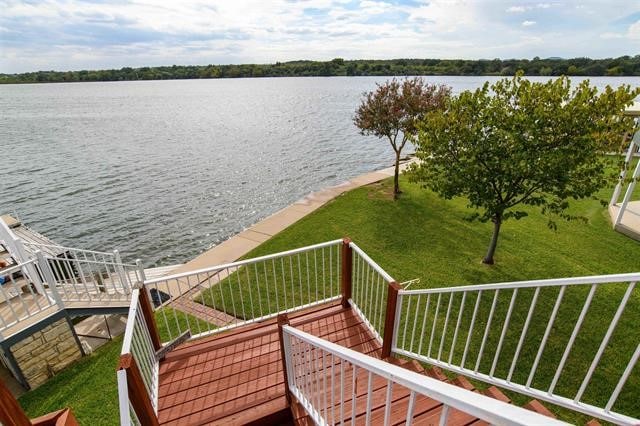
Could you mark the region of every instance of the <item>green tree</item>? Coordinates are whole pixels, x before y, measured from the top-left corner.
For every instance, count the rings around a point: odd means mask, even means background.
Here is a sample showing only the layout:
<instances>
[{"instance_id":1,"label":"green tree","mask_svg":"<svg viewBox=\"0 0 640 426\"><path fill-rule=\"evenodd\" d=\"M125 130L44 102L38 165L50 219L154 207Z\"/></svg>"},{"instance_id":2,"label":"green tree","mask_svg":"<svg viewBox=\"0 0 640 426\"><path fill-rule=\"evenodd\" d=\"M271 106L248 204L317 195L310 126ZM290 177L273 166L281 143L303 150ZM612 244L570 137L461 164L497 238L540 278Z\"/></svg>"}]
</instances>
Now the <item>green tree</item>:
<instances>
[{"instance_id":1,"label":"green tree","mask_svg":"<svg viewBox=\"0 0 640 426\"><path fill-rule=\"evenodd\" d=\"M494 222L493 234L483 262L493 265L501 224L510 218L521 219L528 214L517 206L527 205L540 207L543 214L550 215L549 226L556 229L554 217L566 219L584 219L568 214L569 200L590 197L606 183L605 160L601 153L607 142L602 142L602 137L619 137L629 122L615 117L620 117L623 110L640 92L624 85L615 90L608 88L601 94L585 80L572 90L569 79L564 77L542 83L526 80L520 74L510 79L502 79L489 87L488 83L474 92L466 91L448 101L446 109L430 113L420 127L417 145L417 155L421 161L410 172L410 177L447 199L459 196L466 197L470 207L476 209L469 219Z\"/></svg>"},{"instance_id":2,"label":"green tree","mask_svg":"<svg viewBox=\"0 0 640 426\"><path fill-rule=\"evenodd\" d=\"M395 78L377 86L376 90L364 94L364 98L357 109L353 121L363 135L374 135L380 138L387 138L395 153L394 192L394 200L400 195L399 180L399 166L402 150L408 140L416 137L418 124L428 112L442 108L451 91L450 87L443 85L434 85L425 83L420 77L400 81Z\"/></svg>"}]
</instances>

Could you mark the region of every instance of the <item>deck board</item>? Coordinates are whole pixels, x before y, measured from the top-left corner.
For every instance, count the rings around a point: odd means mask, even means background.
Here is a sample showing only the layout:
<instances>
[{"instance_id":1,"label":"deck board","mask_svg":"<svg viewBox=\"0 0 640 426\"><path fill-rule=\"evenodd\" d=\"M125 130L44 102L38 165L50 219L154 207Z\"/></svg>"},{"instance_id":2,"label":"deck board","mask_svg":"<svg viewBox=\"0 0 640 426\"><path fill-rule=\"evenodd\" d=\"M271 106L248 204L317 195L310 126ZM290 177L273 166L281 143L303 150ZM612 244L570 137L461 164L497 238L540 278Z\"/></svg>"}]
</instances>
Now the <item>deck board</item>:
<instances>
[{"instance_id":1,"label":"deck board","mask_svg":"<svg viewBox=\"0 0 640 426\"><path fill-rule=\"evenodd\" d=\"M179 346L160 363L158 417L161 424L191 425L215 423L238 424L240 417L244 423L253 415L256 419L281 409L285 391L281 357L275 319L240 330L204 338ZM358 316L352 310L342 308L337 302L289 316L291 325L304 331L333 342L376 357L380 354L380 344Z\"/></svg>"}]
</instances>

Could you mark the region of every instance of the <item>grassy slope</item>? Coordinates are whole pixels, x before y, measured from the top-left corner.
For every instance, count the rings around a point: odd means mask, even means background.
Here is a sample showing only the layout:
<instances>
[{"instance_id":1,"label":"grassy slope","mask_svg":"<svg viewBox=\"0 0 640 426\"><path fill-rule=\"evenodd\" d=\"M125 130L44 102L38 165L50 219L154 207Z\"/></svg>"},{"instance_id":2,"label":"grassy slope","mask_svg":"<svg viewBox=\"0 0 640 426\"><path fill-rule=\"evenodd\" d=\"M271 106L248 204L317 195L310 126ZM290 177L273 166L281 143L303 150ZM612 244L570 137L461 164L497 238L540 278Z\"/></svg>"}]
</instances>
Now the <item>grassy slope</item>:
<instances>
[{"instance_id":1,"label":"grassy slope","mask_svg":"<svg viewBox=\"0 0 640 426\"><path fill-rule=\"evenodd\" d=\"M38 388L25 394L18 399L27 414L32 418L66 407L71 407L80 424L105 425L117 425L119 416L116 376L116 368L122 345L122 338L120 337L98 349L95 353L80 360ZM208 329L206 323L182 312L176 313L170 308L162 308L167 315L169 327L168 329L161 310L156 312L156 322L162 341L170 340L170 336L176 337L180 333L190 326L194 334ZM209 328L216 328L211 324ZM197 322L202 330L198 329ZM180 324L179 329L176 322Z\"/></svg>"},{"instance_id":2,"label":"grassy slope","mask_svg":"<svg viewBox=\"0 0 640 426\"><path fill-rule=\"evenodd\" d=\"M464 200L447 201L406 181L401 182L405 194L396 202L389 200L390 181L350 191L308 216L249 253L247 258L345 236L349 236L398 281L420 278L421 282L411 288L430 287L640 271L640 244L612 230L606 210L596 200L574 202L572 212L588 217L589 222L559 222L557 233L547 227L547 218L530 209L531 216L519 221L509 221L503 226L496 256L496 266L487 266L480 262L490 238L491 224L472 223L462 220L469 211ZM558 387L558 391L572 395L579 385L579 374L573 371L588 367L595 351L581 350L580 345L596 349L624 289L617 286L610 294L599 291L592 305L589 318L583 327L594 332L577 341L579 350L573 351ZM540 365L556 365L584 300L587 288L567 291L562 308ZM640 301L636 290L612 341L614 349L606 351L603 359L620 372L635 347L630 347L624 336L637 332L637 321L640 317ZM533 292L522 291L519 295L510 327L515 333L508 333L497 370L507 372ZM514 379L526 380L527 365L531 365L546 322L531 326ZM585 395L589 401L604 404L615 384L615 380L607 369L597 372ZM640 415L635 396L640 386L640 371L634 371L620 399L618 409L636 416ZM511 293L500 295L488 346L496 345ZM535 315L549 316L557 291L541 292ZM544 386L549 384L554 372L553 368L539 368L534 385ZM479 310L487 316L490 301L488 296ZM484 357L481 365L489 369L492 355ZM455 300L451 316L455 319L460 298ZM578 421L583 419L564 412L564 419ZM444 352L446 357L451 340L450 330ZM477 330L486 324L486 316L476 324ZM470 345L477 348L481 339L477 338ZM598 320L599 315L607 319L606 323ZM474 299L469 299L466 306L472 306ZM608 189L600 195L608 197ZM439 323L444 322L440 313ZM522 402L527 398L515 398Z\"/></svg>"},{"instance_id":3,"label":"grassy slope","mask_svg":"<svg viewBox=\"0 0 640 426\"><path fill-rule=\"evenodd\" d=\"M66 407L71 407L80 424L95 425L118 425L118 397L115 371L122 343L122 338L117 338L98 349L95 353L80 360L38 388L25 394L19 398L19 402L28 415L33 418Z\"/></svg>"},{"instance_id":4,"label":"grassy slope","mask_svg":"<svg viewBox=\"0 0 640 426\"><path fill-rule=\"evenodd\" d=\"M589 223L560 223L558 233L546 228L546 219L536 214L520 221L508 222L503 228L496 258L497 264L491 267L481 264L480 260L490 237L490 225L462 221L463 216L468 212L462 200L446 201L403 181L404 194L398 202L392 202L388 196L390 186L388 182L359 189L345 194L276 236L247 255L251 257L345 236L351 237L382 266L400 281L420 277L421 283L412 287L429 287L566 276L638 271L640 267L640 245L610 229L606 212L596 201L578 202L574 210L589 217ZM115 369L122 339L116 339L89 357L83 359L39 388L22 396L20 402L30 416L34 417L67 406L72 407L81 424L116 424L118 411ZM158 313L156 319L163 339L169 337L162 317ZM637 390L638 372L633 373L631 382ZM188 321L180 315L181 330ZM196 321L190 316L190 325Z\"/></svg>"},{"instance_id":5,"label":"grassy slope","mask_svg":"<svg viewBox=\"0 0 640 426\"><path fill-rule=\"evenodd\" d=\"M496 255L496 264L490 267L480 263L490 239L492 223L465 222L464 217L469 213L464 200L443 200L413 184L402 181L403 196L396 202L391 201L387 195L390 181L350 191L280 233L245 256L247 258L341 237L348 236L399 281L420 277L423 287L431 287L582 275L640 271L640 247L637 242L612 231L606 210L594 200L574 202L573 212L587 216L589 223L559 221L557 233L547 228L547 218L530 209L531 215L519 221L508 221L503 225Z\"/></svg>"}]
</instances>

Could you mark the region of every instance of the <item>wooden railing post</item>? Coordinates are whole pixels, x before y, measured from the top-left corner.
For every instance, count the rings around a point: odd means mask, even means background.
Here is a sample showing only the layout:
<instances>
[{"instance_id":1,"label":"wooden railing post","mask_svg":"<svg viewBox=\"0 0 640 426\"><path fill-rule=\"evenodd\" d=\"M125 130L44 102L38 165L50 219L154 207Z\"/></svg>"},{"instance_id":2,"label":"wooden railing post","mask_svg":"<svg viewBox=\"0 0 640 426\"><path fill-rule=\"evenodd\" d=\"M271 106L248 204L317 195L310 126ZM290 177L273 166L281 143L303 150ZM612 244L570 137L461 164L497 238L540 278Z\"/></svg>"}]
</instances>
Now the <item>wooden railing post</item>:
<instances>
[{"instance_id":1,"label":"wooden railing post","mask_svg":"<svg viewBox=\"0 0 640 426\"><path fill-rule=\"evenodd\" d=\"M148 329L155 351L159 350L162 346L162 345L154 315L153 307L149 298L148 293L142 284L139 289L139 300L142 311L142 314Z\"/></svg>"},{"instance_id":2,"label":"wooden railing post","mask_svg":"<svg viewBox=\"0 0 640 426\"><path fill-rule=\"evenodd\" d=\"M352 249L350 245L351 241L349 238L344 238L342 243L341 260L341 281L342 307L349 308L349 300L352 294Z\"/></svg>"},{"instance_id":3,"label":"wooden railing post","mask_svg":"<svg viewBox=\"0 0 640 426\"><path fill-rule=\"evenodd\" d=\"M383 342L381 356L382 360L387 358L391 355L391 351L394 335L393 337L395 325L398 293L401 288L397 282L391 282L388 286L388 291L387 304L385 316Z\"/></svg>"},{"instance_id":4,"label":"wooden railing post","mask_svg":"<svg viewBox=\"0 0 640 426\"><path fill-rule=\"evenodd\" d=\"M6 387L3 381L0 379L0 424L7 426L31 426L31 422L22 409L18 402L10 391Z\"/></svg>"},{"instance_id":5,"label":"wooden railing post","mask_svg":"<svg viewBox=\"0 0 640 426\"><path fill-rule=\"evenodd\" d=\"M159 424L155 411L151 402L144 383L143 378L135 360L131 354L122 354L119 363L117 370L125 370L127 379L128 395L129 400L136 414L142 425L158 426Z\"/></svg>"},{"instance_id":6,"label":"wooden railing post","mask_svg":"<svg viewBox=\"0 0 640 426\"><path fill-rule=\"evenodd\" d=\"M283 331L283 325L289 325L289 320L287 314L283 313L278 315L277 318L278 333L280 348L280 353L282 362L285 390L285 396L289 404L291 404L291 395L289 387L288 375L287 370L287 363L285 355L285 349Z\"/></svg>"}]
</instances>

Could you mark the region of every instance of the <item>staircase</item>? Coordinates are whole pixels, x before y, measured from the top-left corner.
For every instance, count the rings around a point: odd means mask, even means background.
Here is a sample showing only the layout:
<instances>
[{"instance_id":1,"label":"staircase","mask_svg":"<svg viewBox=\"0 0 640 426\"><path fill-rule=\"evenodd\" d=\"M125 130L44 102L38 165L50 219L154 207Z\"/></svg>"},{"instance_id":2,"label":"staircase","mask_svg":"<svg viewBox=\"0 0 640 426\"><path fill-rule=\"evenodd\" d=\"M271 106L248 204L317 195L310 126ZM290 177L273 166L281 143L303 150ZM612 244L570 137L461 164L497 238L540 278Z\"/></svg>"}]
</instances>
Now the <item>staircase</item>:
<instances>
[{"instance_id":1,"label":"staircase","mask_svg":"<svg viewBox=\"0 0 640 426\"><path fill-rule=\"evenodd\" d=\"M141 289L134 289L118 372L121 424L180 425L224 424L449 424L562 425L540 401L624 425L635 425L637 420L611 410L640 356L640 347L625 352L615 388L601 408L581 401L587 383L599 384L592 372L602 364L602 356L618 323L625 320L627 302L636 300L634 291L640 274L624 274L419 290L404 290L381 268L350 240L335 241L147 281ZM602 336L588 371L576 378L584 384L572 400L555 389L555 378L548 390L529 385L537 370L552 369L560 376L579 335L595 327L581 327L596 292L621 295L609 317L600 315ZM557 365L549 366L541 358L560 322L556 320L565 294L574 291L583 292L584 301L577 321L566 322L567 336L561 341L563 358ZM193 299L238 319L230 325L202 324L178 308L171 287L180 295L193 294ZM533 366L527 371L528 381L511 374L523 353L531 357ZM169 293L173 297L154 309L147 296L154 291ZM522 407L515 405L500 389L534 398ZM525 340L531 324L537 324L541 336L533 341ZM526 302L518 320L510 321L519 297ZM515 353L503 354L505 335L515 344ZM157 324L161 324L170 341L161 343ZM627 345L637 345L636 335L629 335ZM550 309L536 310L537 298ZM510 369L497 368L502 358ZM475 389L483 381L488 388ZM444 375L442 368L457 376ZM195 331L193 338L184 332Z\"/></svg>"},{"instance_id":2,"label":"staircase","mask_svg":"<svg viewBox=\"0 0 640 426\"><path fill-rule=\"evenodd\" d=\"M511 404L511 400L501 390L494 386L481 390L475 388L464 376L460 375L451 380L437 367L432 367L426 370L416 361L390 357L385 361L406 369L462 388L469 391L476 392L506 403ZM427 398L416 400L415 416L413 420L415 425L434 424L438 422L442 409L442 404ZM373 406L370 419L372 424L382 424L384 417L384 405L386 389L386 381L378 378L373 383L373 400L378 403ZM409 395L406 391L394 397L392 404L392 415L389 425L400 425L405 423L406 419L405 414L408 403ZM448 425L485 425L489 423L455 409L449 416ZM291 405L291 412L293 424L302 426L313 425L313 421L299 402L293 401ZM533 399L523 407L556 420L556 416L538 401ZM356 406L356 422L364 421L366 412L366 406L363 399L366 393L361 392ZM594 420L588 423L592 426L600 425Z\"/></svg>"}]
</instances>

